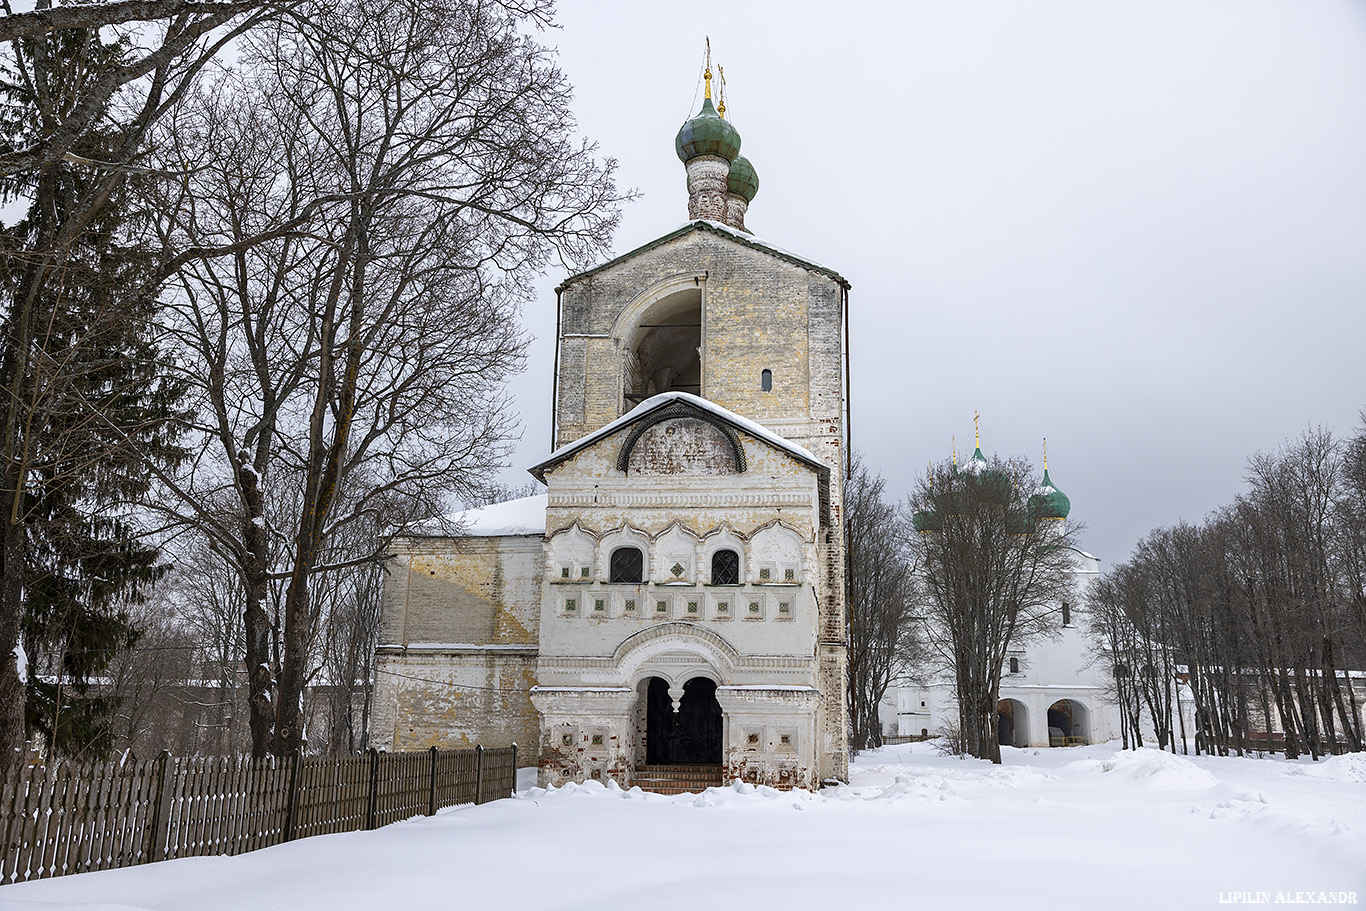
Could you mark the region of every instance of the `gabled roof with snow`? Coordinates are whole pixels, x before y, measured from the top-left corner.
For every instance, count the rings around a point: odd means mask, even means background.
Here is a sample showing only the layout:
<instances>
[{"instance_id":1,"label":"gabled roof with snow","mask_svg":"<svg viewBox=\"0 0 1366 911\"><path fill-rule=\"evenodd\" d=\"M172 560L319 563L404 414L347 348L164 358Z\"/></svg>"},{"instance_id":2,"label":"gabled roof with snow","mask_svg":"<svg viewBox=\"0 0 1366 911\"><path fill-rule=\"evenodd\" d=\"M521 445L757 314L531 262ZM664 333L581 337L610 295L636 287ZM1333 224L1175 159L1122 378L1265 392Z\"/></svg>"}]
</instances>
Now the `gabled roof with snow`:
<instances>
[{"instance_id":1,"label":"gabled roof with snow","mask_svg":"<svg viewBox=\"0 0 1366 911\"><path fill-rule=\"evenodd\" d=\"M558 294L578 280L596 274L693 231L707 231L745 246L773 256L779 259L828 277L847 291L851 287L849 282L835 270L790 252L777 245L722 223L708 220L693 220L668 233L613 259L566 278L556 289Z\"/></svg>"},{"instance_id":2,"label":"gabled roof with snow","mask_svg":"<svg viewBox=\"0 0 1366 911\"><path fill-rule=\"evenodd\" d=\"M413 536L445 537L449 536L472 537L485 537L531 535L544 535L546 524L547 493L507 501L428 520L418 525L413 532Z\"/></svg>"},{"instance_id":3,"label":"gabled roof with snow","mask_svg":"<svg viewBox=\"0 0 1366 911\"><path fill-rule=\"evenodd\" d=\"M545 484L545 474L579 452L667 407L678 406L706 414L791 456L814 470L818 477L822 522L829 522L829 467L807 449L773 432L760 424L696 395L677 391L672 391L656 395L646 400L624 415L589 434L557 449L544 461L529 469L530 473Z\"/></svg>"}]
</instances>

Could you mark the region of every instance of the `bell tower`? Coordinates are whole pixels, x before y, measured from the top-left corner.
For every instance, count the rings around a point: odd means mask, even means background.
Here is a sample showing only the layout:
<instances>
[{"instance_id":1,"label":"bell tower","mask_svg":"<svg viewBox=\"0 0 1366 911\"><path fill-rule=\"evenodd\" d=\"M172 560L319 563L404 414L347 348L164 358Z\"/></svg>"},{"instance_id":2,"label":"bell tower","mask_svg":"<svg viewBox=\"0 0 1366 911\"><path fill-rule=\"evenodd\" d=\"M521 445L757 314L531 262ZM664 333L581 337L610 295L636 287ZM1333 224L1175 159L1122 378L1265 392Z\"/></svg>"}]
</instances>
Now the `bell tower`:
<instances>
[{"instance_id":1,"label":"bell tower","mask_svg":"<svg viewBox=\"0 0 1366 911\"><path fill-rule=\"evenodd\" d=\"M754 421L812 451L841 476L847 454L845 330L849 284L839 273L760 240L744 224L760 184L754 165L740 153L741 133L727 117L723 78L717 80L720 106L713 104L713 73L708 51L701 109L678 129L674 148L687 174L689 221L675 230L617 258L567 279L559 288L554 441L556 448L594 431L656 394L675 391L698 395Z\"/></svg>"}]
</instances>

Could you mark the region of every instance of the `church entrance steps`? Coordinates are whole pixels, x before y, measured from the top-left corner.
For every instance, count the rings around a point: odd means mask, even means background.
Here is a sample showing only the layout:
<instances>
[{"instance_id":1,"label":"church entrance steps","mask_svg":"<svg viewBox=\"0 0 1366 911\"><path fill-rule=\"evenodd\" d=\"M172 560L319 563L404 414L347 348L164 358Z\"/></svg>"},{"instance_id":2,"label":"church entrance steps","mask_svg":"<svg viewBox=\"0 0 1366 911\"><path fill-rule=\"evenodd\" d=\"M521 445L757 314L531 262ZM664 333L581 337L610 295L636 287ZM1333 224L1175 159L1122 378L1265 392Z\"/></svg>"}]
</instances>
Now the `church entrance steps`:
<instances>
[{"instance_id":1,"label":"church entrance steps","mask_svg":"<svg viewBox=\"0 0 1366 911\"><path fill-rule=\"evenodd\" d=\"M632 777L632 784L646 791L663 794L698 793L709 787L721 786L723 782L723 768L720 764L672 765L655 764L638 767Z\"/></svg>"}]
</instances>

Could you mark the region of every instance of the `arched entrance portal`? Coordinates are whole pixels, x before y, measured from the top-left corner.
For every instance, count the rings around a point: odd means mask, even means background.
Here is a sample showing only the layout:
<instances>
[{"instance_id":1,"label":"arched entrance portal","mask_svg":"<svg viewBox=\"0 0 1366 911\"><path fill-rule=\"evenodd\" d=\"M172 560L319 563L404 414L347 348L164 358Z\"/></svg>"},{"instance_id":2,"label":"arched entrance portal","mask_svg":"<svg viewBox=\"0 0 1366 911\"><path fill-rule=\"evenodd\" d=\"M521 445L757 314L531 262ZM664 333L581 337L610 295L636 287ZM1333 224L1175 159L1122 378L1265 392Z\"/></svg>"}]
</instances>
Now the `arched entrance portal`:
<instances>
[{"instance_id":1,"label":"arched entrance portal","mask_svg":"<svg viewBox=\"0 0 1366 911\"><path fill-rule=\"evenodd\" d=\"M1077 700L1063 699L1050 706L1047 712L1047 718L1050 746L1068 746L1081 745L1088 742L1089 726L1087 708Z\"/></svg>"},{"instance_id":2,"label":"arched entrance portal","mask_svg":"<svg viewBox=\"0 0 1366 911\"><path fill-rule=\"evenodd\" d=\"M708 678L696 677L685 682L678 712L674 712L668 682L656 676L649 680L647 695L646 749L648 765L692 764L720 764L722 760L722 714L716 695L716 683Z\"/></svg>"},{"instance_id":3,"label":"arched entrance portal","mask_svg":"<svg viewBox=\"0 0 1366 911\"><path fill-rule=\"evenodd\" d=\"M1023 703L1013 699L1001 699L998 705L998 741L1000 745L1022 748L1029 746L1029 730L1027 708Z\"/></svg>"}]
</instances>

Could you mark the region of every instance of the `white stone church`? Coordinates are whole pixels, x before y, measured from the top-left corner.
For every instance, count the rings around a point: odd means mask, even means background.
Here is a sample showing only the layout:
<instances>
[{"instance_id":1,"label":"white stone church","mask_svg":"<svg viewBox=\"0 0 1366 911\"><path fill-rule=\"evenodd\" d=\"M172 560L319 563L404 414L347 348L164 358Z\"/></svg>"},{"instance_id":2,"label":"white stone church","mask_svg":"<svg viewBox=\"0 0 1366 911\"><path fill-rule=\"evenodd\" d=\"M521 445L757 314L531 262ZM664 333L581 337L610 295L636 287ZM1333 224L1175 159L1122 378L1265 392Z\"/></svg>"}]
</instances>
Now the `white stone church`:
<instances>
[{"instance_id":1,"label":"white stone church","mask_svg":"<svg viewBox=\"0 0 1366 911\"><path fill-rule=\"evenodd\" d=\"M1019 748L1064 747L1119 739L1120 719L1105 672L1105 662L1097 660L1087 630L1088 590L1100 575L1100 558L1073 547L1072 562L1075 583L1072 600L1056 604L1052 634L1017 644L1009 650L1002 673L997 711L999 744ZM887 735L921 737L938 736L954 728L959 721L954 682L946 676L921 683L890 688L879 709L879 718ZM1030 502L1032 511L1046 521L1068 522L1071 500L1052 482L1045 454L1043 476ZM964 470L981 472L988 465L979 445ZM917 532L932 533L933 529L918 523ZM937 635L931 627L925 635Z\"/></svg>"},{"instance_id":2,"label":"white stone church","mask_svg":"<svg viewBox=\"0 0 1366 911\"><path fill-rule=\"evenodd\" d=\"M847 774L841 494L848 461L845 329L849 284L840 274L759 240L743 224L759 183L735 129L713 107L709 88L701 110L677 135L677 151L687 170L689 222L636 250L565 280L557 290L559 315L555 372L555 450L530 472L547 487L544 495L482 509L399 542L385 585L373 724L375 746L393 750L514 742L538 762L542 784L593 778L662 789L705 786L736 778L781 787L809 787Z\"/></svg>"}]
</instances>

